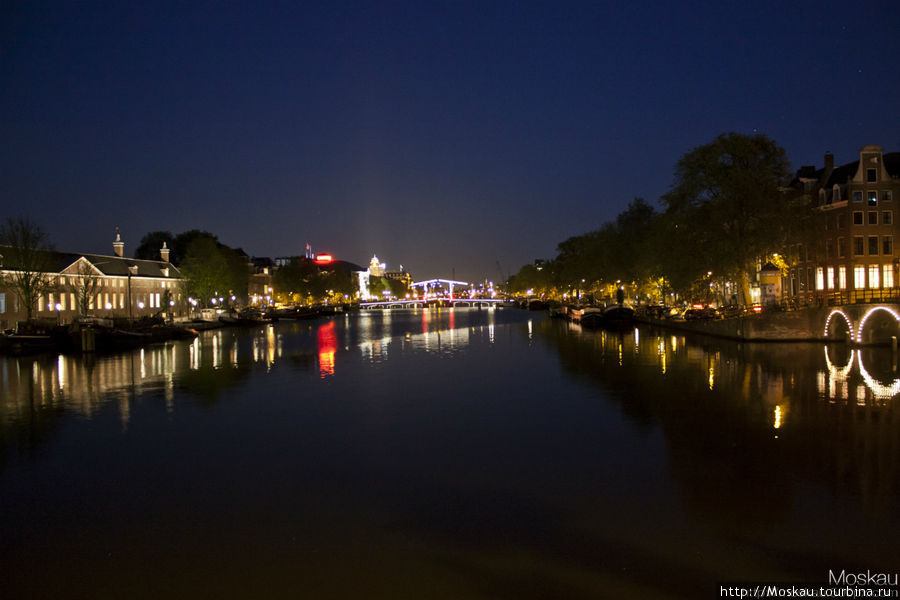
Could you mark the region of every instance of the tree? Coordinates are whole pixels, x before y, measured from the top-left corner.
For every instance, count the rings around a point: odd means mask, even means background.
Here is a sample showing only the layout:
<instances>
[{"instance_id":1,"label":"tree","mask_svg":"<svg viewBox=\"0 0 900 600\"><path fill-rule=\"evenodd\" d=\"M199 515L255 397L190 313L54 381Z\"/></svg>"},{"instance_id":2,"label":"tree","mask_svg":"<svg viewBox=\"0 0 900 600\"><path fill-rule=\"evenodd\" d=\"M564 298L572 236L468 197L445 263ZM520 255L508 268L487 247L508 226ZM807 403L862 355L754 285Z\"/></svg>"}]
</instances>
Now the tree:
<instances>
[{"instance_id":1,"label":"tree","mask_svg":"<svg viewBox=\"0 0 900 600\"><path fill-rule=\"evenodd\" d=\"M176 266L180 266L183 261L187 258L189 248L194 241L201 238L211 240L218 245L218 237L208 232L194 229L178 234L169 246L170 248L170 262Z\"/></svg>"},{"instance_id":2,"label":"tree","mask_svg":"<svg viewBox=\"0 0 900 600\"><path fill-rule=\"evenodd\" d=\"M8 218L0 228L0 255L2 255L2 272L0 272L0 283L13 290L21 305L25 307L27 319L31 319L35 308L41 295L53 289L51 281L47 274L52 271L52 248L45 233L38 225L23 217Z\"/></svg>"},{"instance_id":3,"label":"tree","mask_svg":"<svg viewBox=\"0 0 900 600\"><path fill-rule=\"evenodd\" d=\"M247 288L247 267L232 249L217 243L213 237L199 235L188 247L180 269L186 280L186 292L204 306L215 298L231 294L245 296Z\"/></svg>"},{"instance_id":4,"label":"tree","mask_svg":"<svg viewBox=\"0 0 900 600\"><path fill-rule=\"evenodd\" d=\"M134 253L135 259L152 260L160 260L160 250L164 243L170 249L169 262L176 265L179 264L182 257L175 254L172 249L175 243L175 237L169 231L155 231L144 235Z\"/></svg>"},{"instance_id":5,"label":"tree","mask_svg":"<svg viewBox=\"0 0 900 600\"><path fill-rule=\"evenodd\" d=\"M713 142L699 147L684 155L676 165L674 186L663 198L670 221L679 231L679 241L684 259L693 262L697 276L711 271L739 281L745 302L749 302L749 275L754 272L757 260L781 248L793 208L782 192L791 172L785 150L766 136L729 133L718 136Z\"/></svg>"},{"instance_id":6,"label":"tree","mask_svg":"<svg viewBox=\"0 0 900 600\"><path fill-rule=\"evenodd\" d=\"M92 301L101 289L101 280L94 267L82 259L78 264L76 277L70 277L68 286L70 290L74 295L79 315L86 316L90 308Z\"/></svg>"}]
</instances>

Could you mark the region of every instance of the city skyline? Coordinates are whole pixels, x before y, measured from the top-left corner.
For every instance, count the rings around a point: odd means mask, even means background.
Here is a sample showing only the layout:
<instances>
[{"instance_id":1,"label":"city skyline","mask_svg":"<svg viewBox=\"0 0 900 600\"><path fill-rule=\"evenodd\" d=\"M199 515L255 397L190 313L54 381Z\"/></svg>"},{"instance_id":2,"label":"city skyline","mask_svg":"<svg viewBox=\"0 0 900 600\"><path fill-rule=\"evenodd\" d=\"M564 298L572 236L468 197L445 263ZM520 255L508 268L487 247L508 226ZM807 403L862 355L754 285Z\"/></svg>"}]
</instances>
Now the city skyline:
<instances>
[{"instance_id":1,"label":"city skyline","mask_svg":"<svg viewBox=\"0 0 900 600\"><path fill-rule=\"evenodd\" d=\"M688 2L673 6L635 5L610 7L595 3L342 3L324 5L287 3L209 5L25 4L0 7L0 124L5 142L0 149L0 171L6 216L24 215L40 224L60 251L108 253L118 226L130 256L146 232L203 229L256 257L303 254L306 247L363 265L374 254L391 265L402 265L417 276L496 280L537 258L552 258L557 243L611 221L636 196L654 205L672 182L674 165L683 154L727 131L766 134L786 149L793 166L821 165L828 150L839 165L855 160L862 145L879 144L888 152L900 150L900 122L893 116L900 87L894 68L900 12L891 2L866 3L849 20L842 4L761 2L748 7Z\"/></svg>"}]
</instances>

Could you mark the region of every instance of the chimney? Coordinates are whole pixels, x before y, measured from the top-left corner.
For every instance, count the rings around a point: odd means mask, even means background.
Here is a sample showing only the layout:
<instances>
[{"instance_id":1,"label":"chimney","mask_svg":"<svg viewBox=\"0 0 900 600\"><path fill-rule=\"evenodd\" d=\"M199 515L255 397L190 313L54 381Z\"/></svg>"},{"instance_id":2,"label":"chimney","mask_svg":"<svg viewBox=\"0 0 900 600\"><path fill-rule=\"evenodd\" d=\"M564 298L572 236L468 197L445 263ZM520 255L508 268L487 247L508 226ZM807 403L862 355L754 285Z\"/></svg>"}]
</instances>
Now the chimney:
<instances>
[{"instance_id":1,"label":"chimney","mask_svg":"<svg viewBox=\"0 0 900 600\"><path fill-rule=\"evenodd\" d=\"M829 151L828 150L825 154L825 168L828 169L833 169L834 165L834 158L833 154Z\"/></svg>"},{"instance_id":2,"label":"chimney","mask_svg":"<svg viewBox=\"0 0 900 600\"><path fill-rule=\"evenodd\" d=\"M113 243L113 247L114 253L117 257L123 257L124 253L124 242L121 241L120 235L117 231L116 239Z\"/></svg>"},{"instance_id":3,"label":"chimney","mask_svg":"<svg viewBox=\"0 0 900 600\"><path fill-rule=\"evenodd\" d=\"M161 249L160 250L160 256L162 261L167 262L169 261L169 249L168 249L165 241L164 241Z\"/></svg>"}]
</instances>

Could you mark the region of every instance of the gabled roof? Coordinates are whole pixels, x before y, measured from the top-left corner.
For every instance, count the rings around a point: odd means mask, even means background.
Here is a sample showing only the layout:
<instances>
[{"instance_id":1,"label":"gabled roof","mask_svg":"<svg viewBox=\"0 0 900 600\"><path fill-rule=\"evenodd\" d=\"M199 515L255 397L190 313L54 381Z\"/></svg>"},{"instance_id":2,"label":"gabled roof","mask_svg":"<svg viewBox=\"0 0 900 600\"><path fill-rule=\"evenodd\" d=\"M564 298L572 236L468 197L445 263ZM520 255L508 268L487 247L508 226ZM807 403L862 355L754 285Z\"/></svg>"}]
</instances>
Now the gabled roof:
<instances>
[{"instance_id":1,"label":"gabled roof","mask_svg":"<svg viewBox=\"0 0 900 600\"><path fill-rule=\"evenodd\" d=\"M824 188L832 188L835 184L844 185L857 173L859 166L859 159L858 160L833 168L822 186ZM883 153L883 163L889 175L895 178L900 178L900 152ZM820 169L813 171L814 167L805 166L798 170L791 185L796 185L800 179L813 179L821 181L825 173L825 168Z\"/></svg>"},{"instance_id":2,"label":"gabled roof","mask_svg":"<svg viewBox=\"0 0 900 600\"><path fill-rule=\"evenodd\" d=\"M176 279L181 277L179 270L169 262L150 260L143 260L124 257L89 254L81 254L52 251L45 252L47 259L47 272L61 273L83 258L101 273L106 276L132 276ZM1 268L15 270L17 266L14 262L15 253L13 249L0 247L0 255L5 255Z\"/></svg>"}]
</instances>

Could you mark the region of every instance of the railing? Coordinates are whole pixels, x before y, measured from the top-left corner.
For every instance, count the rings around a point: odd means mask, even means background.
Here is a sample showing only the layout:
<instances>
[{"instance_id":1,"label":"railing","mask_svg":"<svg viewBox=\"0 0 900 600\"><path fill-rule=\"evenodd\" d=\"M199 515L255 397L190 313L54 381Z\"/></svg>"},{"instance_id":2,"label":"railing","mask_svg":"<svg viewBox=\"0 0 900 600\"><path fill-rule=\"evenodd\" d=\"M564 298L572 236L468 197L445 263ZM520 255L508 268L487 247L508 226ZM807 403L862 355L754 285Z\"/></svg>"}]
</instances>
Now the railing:
<instances>
[{"instance_id":1,"label":"railing","mask_svg":"<svg viewBox=\"0 0 900 600\"><path fill-rule=\"evenodd\" d=\"M827 292L819 292L790 299L784 302L784 309L830 306L863 303L900 303L900 288L888 288L869 289L855 290L843 290Z\"/></svg>"}]
</instances>

